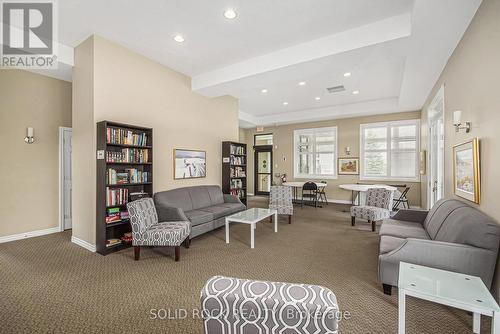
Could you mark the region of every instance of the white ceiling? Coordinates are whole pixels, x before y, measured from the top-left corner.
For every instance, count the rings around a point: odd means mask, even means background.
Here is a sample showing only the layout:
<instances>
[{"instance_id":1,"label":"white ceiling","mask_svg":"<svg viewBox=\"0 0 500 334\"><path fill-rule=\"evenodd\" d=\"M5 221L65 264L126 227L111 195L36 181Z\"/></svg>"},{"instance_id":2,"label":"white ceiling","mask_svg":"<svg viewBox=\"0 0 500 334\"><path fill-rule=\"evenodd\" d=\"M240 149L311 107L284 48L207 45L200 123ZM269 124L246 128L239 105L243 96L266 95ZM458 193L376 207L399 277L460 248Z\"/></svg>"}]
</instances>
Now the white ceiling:
<instances>
[{"instance_id":1,"label":"white ceiling","mask_svg":"<svg viewBox=\"0 0 500 334\"><path fill-rule=\"evenodd\" d=\"M480 4L481 0L242 0L150 0L146 1L120 0L59 0L59 42L73 48L93 33L107 38L192 77L192 90L211 97L231 95L240 99L240 124L244 127L415 110L420 109L446 63ZM223 18L223 11L231 6L239 13L235 21ZM325 88L344 84L346 91L330 95ZM172 39L177 34L183 35L186 41L180 45ZM351 71L352 76L347 78L342 75ZM268 89L267 95L260 92L263 88ZM305 81L307 85L299 86L299 81ZM359 90L359 94L353 95L352 90Z\"/></svg>"}]
</instances>

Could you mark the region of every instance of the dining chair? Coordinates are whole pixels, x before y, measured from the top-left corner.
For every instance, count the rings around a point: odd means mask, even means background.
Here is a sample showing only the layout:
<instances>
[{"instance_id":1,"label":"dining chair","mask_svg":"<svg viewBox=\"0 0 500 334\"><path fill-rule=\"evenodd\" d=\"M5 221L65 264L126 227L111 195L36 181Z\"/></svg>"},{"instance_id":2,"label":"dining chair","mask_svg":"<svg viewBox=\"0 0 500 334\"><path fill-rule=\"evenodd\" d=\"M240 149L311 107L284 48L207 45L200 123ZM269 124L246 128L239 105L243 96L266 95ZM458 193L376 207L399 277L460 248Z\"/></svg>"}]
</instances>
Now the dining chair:
<instances>
[{"instance_id":1,"label":"dining chair","mask_svg":"<svg viewBox=\"0 0 500 334\"><path fill-rule=\"evenodd\" d=\"M370 224L371 222L372 231L375 231L376 227L376 222L390 218L390 207L393 195L393 191L382 188L370 188L367 192L365 205L352 206L350 210L351 214L351 225L355 227L356 218L366 219Z\"/></svg>"},{"instance_id":2,"label":"dining chair","mask_svg":"<svg viewBox=\"0 0 500 334\"><path fill-rule=\"evenodd\" d=\"M327 206L328 204L328 203L325 190L326 189L327 181L323 181L323 180L319 182L324 184L326 185L322 187L318 187L318 193L320 201L324 202Z\"/></svg>"},{"instance_id":3,"label":"dining chair","mask_svg":"<svg viewBox=\"0 0 500 334\"><path fill-rule=\"evenodd\" d=\"M303 207L304 203L307 205L312 205L313 202L316 208L317 207L318 201L318 188L316 184L316 183L309 181L304 184L302 188L302 192L301 207ZM309 204L305 203L304 199L307 199L307 202L309 202Z\"/></svg>"},{"instance_id":4,"label":"dining chair","mask_svg":"<svg viewBox=\"0 0 500 334\"><path fill-rule=\"evenodd\" d=\"M403 208L405 209L409 209L410 208L409 203L409 199L408 201L407 195L410 189L410 187L405 184L406 185L394 185L394 187L398 188L394 193L394 197L392 211L396 211L400 209L399 208L400 204L403 204ZM399 190L401 187L402 191Z\"/></svg>"}]
</instances>

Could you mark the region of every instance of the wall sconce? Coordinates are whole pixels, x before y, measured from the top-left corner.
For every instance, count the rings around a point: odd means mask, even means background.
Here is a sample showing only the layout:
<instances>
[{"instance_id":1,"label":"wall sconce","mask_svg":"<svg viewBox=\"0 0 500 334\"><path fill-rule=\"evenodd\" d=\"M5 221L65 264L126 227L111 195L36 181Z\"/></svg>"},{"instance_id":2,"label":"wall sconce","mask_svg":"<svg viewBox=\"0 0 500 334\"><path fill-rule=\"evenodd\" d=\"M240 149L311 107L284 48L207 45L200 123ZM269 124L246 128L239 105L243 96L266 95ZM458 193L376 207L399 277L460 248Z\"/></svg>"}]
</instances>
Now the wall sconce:
<instances>
[{"instance_id":1,"label":"wall sconce","mask_svg":"<svg viewBox=\"0 0 500 334\"><path fill-rule=\"evenodd\" d=\"M24 140L27 144L32 144L34 141L34 131L32 127L28 127L27 130L27 134Z\"/></svg>"},{"instance_id":2,"label":"wall sconce","mask_svg":"<svg viewBox=\"0 0 500 334\"><path fill-rule=\"evenodd\" d=\"M471 123L469 122L465 122L465 125L462 126L461 118L462 114L462 112L461 110L457 110L453 112L453 123L456 132L459 132L459 130L465 129L465 133L469 133L471 129Z\"/></svg>"},{"instance_id":3,"label":"wall sconce","mask_svg":"<svg viewBox=\"0 0 500 334\"><path fill-rule=\"evenodd\" d=\"M347 154L348 156L351 154L351 150L349 146L348 145L345 149L346 156Z\"/></svg>"}]
</instances>

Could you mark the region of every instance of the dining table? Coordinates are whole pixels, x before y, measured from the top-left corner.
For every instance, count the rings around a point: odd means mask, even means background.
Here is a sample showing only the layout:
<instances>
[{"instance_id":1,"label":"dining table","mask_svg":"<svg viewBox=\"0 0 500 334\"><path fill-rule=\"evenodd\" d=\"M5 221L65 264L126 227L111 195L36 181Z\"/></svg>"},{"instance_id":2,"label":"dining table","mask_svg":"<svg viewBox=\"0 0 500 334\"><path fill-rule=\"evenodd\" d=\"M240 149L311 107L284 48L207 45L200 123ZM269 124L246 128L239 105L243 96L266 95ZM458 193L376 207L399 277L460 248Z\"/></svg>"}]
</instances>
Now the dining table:
<instances>
[{"instance_id":1,"label":"dining table","mask_svg":"<svg viewBox=\"0 0 500 334\"><path fill-rule=\"evenodd\" d=\"M310 182L308 181L292 181L288 182L285 182L281 185L286 186L287 186L292 188L293 198L293 203L296 204L300 203L298 196L299 190L303 187L305 183ZM327 187L327 183L321 182L312 182L315 183L319 190L320 189Z\"/></svg>"},{"instance_id":2,"label":"dining table","mask_svg":"<svg viewBox=\"0 0 500 334\"><path fill-rule=\"evenodd\" d=\"M356 206L356 198L358 203L357 205L361 205L362 200L364 203L364 196L368 189L375 188L381 188L395 192L397 188L393 186L382 184L341 184L338 188L351 191L352 195L351 204ZM392 209L392 200L390 206Z\"/></svg>"}]
</instances>

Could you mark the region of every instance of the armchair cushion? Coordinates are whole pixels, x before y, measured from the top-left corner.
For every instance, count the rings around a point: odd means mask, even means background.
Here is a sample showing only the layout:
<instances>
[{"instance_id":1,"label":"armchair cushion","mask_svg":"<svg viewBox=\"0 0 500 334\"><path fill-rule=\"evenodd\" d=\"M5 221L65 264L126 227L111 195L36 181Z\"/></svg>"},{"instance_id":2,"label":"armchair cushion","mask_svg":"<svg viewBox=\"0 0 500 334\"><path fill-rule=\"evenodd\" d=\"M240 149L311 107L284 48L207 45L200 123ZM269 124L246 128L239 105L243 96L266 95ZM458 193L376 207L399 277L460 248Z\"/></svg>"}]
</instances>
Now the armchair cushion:
<instances>
[{"instance_id":1,"label":"armchair cushion","mask_svg":"<svg viewBox=\"0 0 500 334\"><path fill-rule=\"evenodd\" d=\"M335 294L330 290L320 286L274 282L256 281L218 276L214 276L207 281L201 292L201 305L204 318L204 334L241 333L251 334L264 333L318 333L333 334L338 332L338 307Z\"/></svg>"},{"instance_id":2,"label":"armchair cushion","mask_svg":"<svg viewBox=\"0 0 500 334\"><path fill-rule=\"evenodd\" d=\"M179 246L189 236L190 230L190 224L187 220L186 222L179 221L177 222L165 222L156 224L151 226L141 234L133 238L133 246Z\"/></svg>"},{"instance_id":3,"label":"armchair cushion","mask_svg":"<svg viewBox=\"0 0 500 334\"><path fill-rule=\"evenodd\" d=\"M278 214L293 215L292 191L291 187L285 186L271 186L270 192L269 203L269 209L273 209L277 210Z\"/></svg>"},{"instance_id":4,"label":"armchair cushion","mask_svg":"<svg viewBox=\"0 0 500 334\"><path fill-rule=\"evenodd\" d=\"M379 221L383 219L386 219L390 217L390 212L388 209L371 206L352 206L350 212L351 210L351 217L362 218L371 221Z\"/></svg>"}]
</instances>

